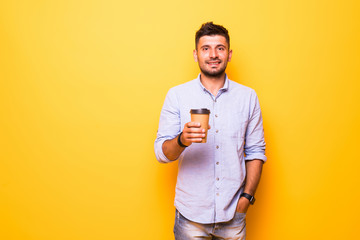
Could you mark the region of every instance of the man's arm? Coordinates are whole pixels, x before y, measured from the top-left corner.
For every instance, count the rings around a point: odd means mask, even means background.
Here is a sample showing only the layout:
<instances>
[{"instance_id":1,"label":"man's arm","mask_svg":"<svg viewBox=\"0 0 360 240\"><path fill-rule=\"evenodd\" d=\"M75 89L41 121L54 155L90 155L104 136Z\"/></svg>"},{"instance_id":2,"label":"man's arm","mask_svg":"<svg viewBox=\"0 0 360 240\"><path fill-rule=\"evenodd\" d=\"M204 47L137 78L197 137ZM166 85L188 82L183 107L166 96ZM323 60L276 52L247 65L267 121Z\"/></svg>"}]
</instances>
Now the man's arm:
<instances>
[{"instance_id":1,"label":"man's arm","mask_svg":"<svg viewBox=\"0 0 360 240\"><path fill-rule=\"evenodd\" d=\"M245 182L244 193L247 193L253 196L255 195L256 189L259 183L261 175L263 163L263 161L258 159L253 159L255 160L249 160L245 162L246 166L246 177ZM250 204L249 200L245 197L241 197L238 202L237 209L237 211L245 214Z\"/></svg>"},{"instance_id":2,"label":"man's arm","mask_svg":"<svg viewBox=\"0 0 360 240\"><path fill-rule=\"evenodd\" d=\"M204 136L205 138L205 129L200 128L200 123L196 122L189 122L184 125L184 128L180 137L180 142L185 145L189 146L194 142L201 142L203 138ZM178 143L178 141L179 135L174 138L175 139L167 140L163 143L162 148L164 154L169 160L174 161L174 160L178 159L181 154L185 149L185 147L181 147Z\"/></svg>"},{"instance_id":3,"label":"man's arm","mask_svg":"<svg viewBox=\"0 0 360 240\"><path fill-rule=\"evenodd\" d=\"M251 112L245 135L245 143L244 148L245 158L246 176L245 180L244 193L254 196L257 187L259 183L262 170L262 164L266 161L265 150L265 146L263 124L261 112L259 102L255 92L253 90L251 98L252 99L250 108ZM246 212L248 207L250 203L248 199L244 197L241 197L238 202L237 209L238 212Z\"/></svg>"}]
</instances>

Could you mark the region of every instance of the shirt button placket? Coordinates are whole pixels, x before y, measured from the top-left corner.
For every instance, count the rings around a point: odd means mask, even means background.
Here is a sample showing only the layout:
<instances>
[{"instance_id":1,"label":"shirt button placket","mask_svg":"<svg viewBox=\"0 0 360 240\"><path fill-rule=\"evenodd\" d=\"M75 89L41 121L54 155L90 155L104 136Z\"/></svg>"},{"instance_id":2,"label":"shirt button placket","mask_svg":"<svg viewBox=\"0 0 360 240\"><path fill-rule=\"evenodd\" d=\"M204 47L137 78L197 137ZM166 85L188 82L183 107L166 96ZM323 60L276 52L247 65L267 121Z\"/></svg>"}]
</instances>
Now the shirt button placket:
<instances>
[{"instance_id":1,"label":"shirt button placket","mask_svg":"<svg viewBox=\"0 0 360 240\"><path fill-rule=\"evenodd\" d=\"M214 123L215 132L214 139L214 143L213 147L215 148L215 173L214 177L215 191L215 216L218 216L219 212L219 209L221 209L221 191L220 187L221 183L220 178L221 180L221 174L220 176L221 171L220 167L221 149L220 140L219 129L217 129L218 126L222 126L219 124L220 119L219 116L219 102L215 99L213 103L214 117L213 119Z\"/></svg>"}]
</instances>

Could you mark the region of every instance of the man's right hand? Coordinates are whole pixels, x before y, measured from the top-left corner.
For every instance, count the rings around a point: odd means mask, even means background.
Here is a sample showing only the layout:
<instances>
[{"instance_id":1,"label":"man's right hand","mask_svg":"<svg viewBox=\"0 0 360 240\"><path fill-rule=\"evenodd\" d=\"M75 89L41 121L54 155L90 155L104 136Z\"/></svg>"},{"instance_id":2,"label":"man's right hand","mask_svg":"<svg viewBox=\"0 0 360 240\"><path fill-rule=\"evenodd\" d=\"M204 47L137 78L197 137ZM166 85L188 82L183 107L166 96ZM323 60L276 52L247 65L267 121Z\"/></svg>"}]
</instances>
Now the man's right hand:
<instances>
[{"instance_id":1,"label":"man's right hand","mask_svg":"<svg viewBox=\"0 0 360 240\"><path fill-rule=\"evenodd\" d=\"M197 142L201 142L202 140L205 136L205 129L201 128L201 126L199 122L189 122L184 125L184 127L183 132L180 137L182 137L180 139L181 143L189 147L192 143ZM162 148L164 154L168 159L172 161L177 159L184 150L185 148L180 146L178 143L178 136L170 140L167 140L163 143ZM210 126L207 128L210 129Z\"/></svg>"},{"instance_id":2,"label":"man's right hand","mask_svg":"<svg viewBox=\"0 0 360 240\"><path fill-rule=\"evenodd\" d=\"M183 134L181 134L180 142L181 141L184 145L189 146L193 143L198 143L202 141L202 140L205 136L205 129L201 128L201 126L199 122L189 122L184 125ZM210 125L208 128L210 129Z\"/></svg>"}]
</instances>

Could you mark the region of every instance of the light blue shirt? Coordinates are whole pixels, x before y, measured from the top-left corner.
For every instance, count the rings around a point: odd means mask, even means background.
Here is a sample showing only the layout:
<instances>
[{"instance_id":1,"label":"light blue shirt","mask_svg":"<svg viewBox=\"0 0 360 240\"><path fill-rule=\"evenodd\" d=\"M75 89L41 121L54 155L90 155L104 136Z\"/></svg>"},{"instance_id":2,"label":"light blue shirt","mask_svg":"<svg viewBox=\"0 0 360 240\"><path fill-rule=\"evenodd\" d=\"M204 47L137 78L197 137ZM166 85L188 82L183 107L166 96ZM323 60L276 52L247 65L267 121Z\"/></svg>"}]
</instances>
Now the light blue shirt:
<instances>
[{"instance_id":1,"label":"light blue shirt","mask_svg":"<svg viewBox=\"0 0 360 240\"><path fill-rule=\"evenodd\" d=\"M173 162L165 157L162 149L163 142L174 138L182 131L184 124L191 121L190 109L206 108L210 110L209 123L211 128L208 132L207 143L194 143L185 149L178 159L179 167L176 186L175 207L182 215L192 221L205 224L219 222L230 221L234 216L238 200L243 190L246 172L245 165L245 160L261 159L266 162L264 136L261 111L256 93L251 89L226 78L223 88L218 91L217 96L212 95L201 83L199 74L198 78L184 84L171 88L166 97L161 113L157 137L155 141L155 154L158 161L162 163Z\"/></svg>"}]
</instances>

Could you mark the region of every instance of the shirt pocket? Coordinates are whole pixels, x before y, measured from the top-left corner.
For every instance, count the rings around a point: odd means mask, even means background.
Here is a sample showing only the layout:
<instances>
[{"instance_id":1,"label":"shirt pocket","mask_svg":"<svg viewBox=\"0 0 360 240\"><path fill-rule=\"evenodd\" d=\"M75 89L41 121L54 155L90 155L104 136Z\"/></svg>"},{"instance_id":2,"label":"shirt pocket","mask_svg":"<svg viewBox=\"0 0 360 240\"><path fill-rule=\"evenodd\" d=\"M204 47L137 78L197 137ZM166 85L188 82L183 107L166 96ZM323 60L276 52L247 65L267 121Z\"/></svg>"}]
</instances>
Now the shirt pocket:
<instances>
[{"instance_id":1,"label":"shirt pocket","mask_svg":"<svg viewBox=\"0 0 360 240\"><path fill-rule=\"evenodd\" d=\"M248 122L248 116L246 113L242 112L233 112L235 113L231 113L228 118L228 121L226 121L226 126L227 131L231 136L232 137L239 139L244 139Z\"/></svg>"},{"instance_id":2,"label":"shirt pocket","mask_svg":"<svg viewBox=\"0 0 360 240\"><path fill-rule=\"evenodd\" d=\"M229 112L226 117L226 121L223 122L223 128L224 138L223 140L227 145L232 146L238 150L238 151L243 148L245 139L246 130L248 122L248 115L244 112Z\"/></svg>"}]
</instances>

